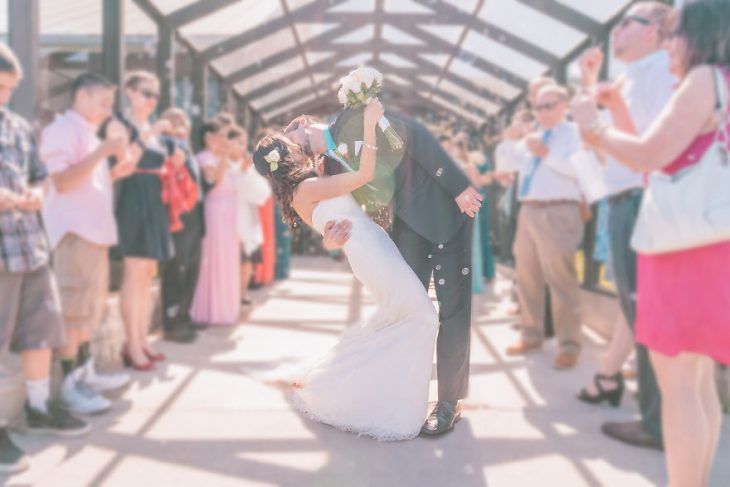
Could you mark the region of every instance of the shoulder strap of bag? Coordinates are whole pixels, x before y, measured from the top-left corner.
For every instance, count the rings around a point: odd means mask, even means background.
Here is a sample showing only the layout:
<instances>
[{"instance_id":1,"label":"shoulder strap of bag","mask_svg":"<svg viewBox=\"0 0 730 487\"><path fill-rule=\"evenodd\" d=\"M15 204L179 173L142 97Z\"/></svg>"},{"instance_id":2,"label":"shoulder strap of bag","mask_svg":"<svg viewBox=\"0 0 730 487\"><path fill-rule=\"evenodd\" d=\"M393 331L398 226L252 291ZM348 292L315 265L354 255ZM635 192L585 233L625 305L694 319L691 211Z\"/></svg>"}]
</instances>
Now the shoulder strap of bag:
<instances>
[{"instance_id":1,"label":"shoulder strap of bag","mask_svg":"<svg viewBox=\"0 0 730 487\"><path fill-rule=\"evenodd\" d=\"M716 108L717 118L719 122L715 139L717 143L724 143L724 148L728 146L727 128L730 123L730 113L728 113L728 82L724 73L719 67L713 67L716 96Z\"/></svg>"}]
</instances>

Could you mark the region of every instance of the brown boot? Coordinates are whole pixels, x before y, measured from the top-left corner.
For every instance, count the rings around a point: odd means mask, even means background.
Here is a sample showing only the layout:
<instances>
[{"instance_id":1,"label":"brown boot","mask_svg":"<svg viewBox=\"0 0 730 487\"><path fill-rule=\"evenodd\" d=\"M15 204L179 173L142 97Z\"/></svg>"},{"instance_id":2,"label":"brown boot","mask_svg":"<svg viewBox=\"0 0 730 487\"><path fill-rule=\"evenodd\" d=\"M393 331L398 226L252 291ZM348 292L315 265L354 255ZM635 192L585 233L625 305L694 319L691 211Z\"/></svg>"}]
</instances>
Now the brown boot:
<instances>
[{"instance_id":1,"label":"brown boot","mask_svg":"<svg viewBox=\"0 0 730 487\"><path fill-rule=\"evenodd\" d=\"M533 350L539 350L541 347L541 343L537 342L532 342L521 339L513 344L507 347L506 352L509 356L523 355Z\"/></svg>"},{"instance_id":2,"label":"brown boot","mask_svg":"<svg viewBox=\"0 0 730 487\"><path fill-rule=\"evenodd\" d=\"M577 362L578 354L574 352L562 351L556 356L553 365L553 367L558 370L564 370L573 368Z\"/></svg>"}]
</instances>

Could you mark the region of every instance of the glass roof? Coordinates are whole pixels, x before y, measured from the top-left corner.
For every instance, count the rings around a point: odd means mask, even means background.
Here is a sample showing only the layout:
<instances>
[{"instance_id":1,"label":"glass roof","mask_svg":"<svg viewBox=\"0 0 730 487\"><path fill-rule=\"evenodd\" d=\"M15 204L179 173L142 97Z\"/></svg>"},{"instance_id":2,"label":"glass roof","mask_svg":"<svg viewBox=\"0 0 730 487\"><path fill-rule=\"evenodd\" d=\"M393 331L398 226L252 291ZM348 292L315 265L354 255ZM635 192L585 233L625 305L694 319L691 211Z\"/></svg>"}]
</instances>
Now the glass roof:
<instances>
[{"instance_id":1,"label":"glass roof","mask_svg":"<svg viewBox=\"0 0 730 487\"><path fill-rule=\"evenodd\" d=\"M211 63L214 72L223 78L230 77L236 91L257 111L275 106L268 118L318 99L324 105L335 96L339 77L349 69L368 63L385 74L385 90L390 82L401 88L416 84L413 91L455 113L475 115L466 105L486 114L495 114L520 96L530 78L557 69L578 46L585 45L605 33L605 25L615 20L632 1L626 0L382 0L217 0L126 0L126 34L147 38L153 46L158 27L142 10L155 9L160 16L172 16L178 20L178 36ZM101 2L97 0L40 0L41 41L59 43L68 38L71 45L101 35ZM7 33L7 0L0 0L0 36ZM461 107L440 95L461 100ZM293 104L281 104L291 98ZM315 87L327 86L316 92Z\"/></svg>"}]
</instances>

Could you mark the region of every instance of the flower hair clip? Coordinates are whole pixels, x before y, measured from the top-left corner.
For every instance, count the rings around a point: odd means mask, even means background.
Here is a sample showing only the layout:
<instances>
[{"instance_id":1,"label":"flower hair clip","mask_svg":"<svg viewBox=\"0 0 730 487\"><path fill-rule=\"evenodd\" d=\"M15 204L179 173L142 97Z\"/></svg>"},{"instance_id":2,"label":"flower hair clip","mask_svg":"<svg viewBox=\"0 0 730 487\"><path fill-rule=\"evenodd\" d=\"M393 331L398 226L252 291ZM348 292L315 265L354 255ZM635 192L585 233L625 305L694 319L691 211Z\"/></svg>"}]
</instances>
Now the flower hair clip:
<instances>
[{"instance_id":1,"label":"flower hair clip","mask_svg":"<svg viewBox=\"0 0 730 487\"><path fill-rule=\"evenodd\" d=\"M275 172L278 168L280 160L281 160L280 155L277 149L273 149L264 157L265 161L269 164L270 168L270 172Z\"/></svg>"}]
</instances>

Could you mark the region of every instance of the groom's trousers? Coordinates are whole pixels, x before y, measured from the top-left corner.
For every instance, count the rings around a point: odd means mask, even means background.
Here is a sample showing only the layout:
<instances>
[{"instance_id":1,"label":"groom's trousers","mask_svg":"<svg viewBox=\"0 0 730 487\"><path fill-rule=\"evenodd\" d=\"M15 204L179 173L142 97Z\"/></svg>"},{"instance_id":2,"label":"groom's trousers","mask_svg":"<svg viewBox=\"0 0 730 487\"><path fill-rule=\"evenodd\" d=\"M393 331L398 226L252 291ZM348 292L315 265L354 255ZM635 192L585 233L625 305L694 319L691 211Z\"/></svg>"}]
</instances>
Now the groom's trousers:
<instances>
[{"instance_id":1,"label":"groom's trousers","mask_svg":"<svg viewBox=\"0 0 730 487\"><path fill-rule=\"evenodd\" d=\"M437 340L437 362L438 396L439 401L450 401L454 402L466 397L468 389L470 354L470 345L472 266L471 254L473 221L470 219L464 223L455 236L448 242L431 242L417 233L397 216L394 220L391 236L405 260L427 289L433 275L439 307L440 328Z\"/></svg>"}]
</instances>

